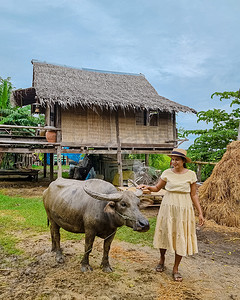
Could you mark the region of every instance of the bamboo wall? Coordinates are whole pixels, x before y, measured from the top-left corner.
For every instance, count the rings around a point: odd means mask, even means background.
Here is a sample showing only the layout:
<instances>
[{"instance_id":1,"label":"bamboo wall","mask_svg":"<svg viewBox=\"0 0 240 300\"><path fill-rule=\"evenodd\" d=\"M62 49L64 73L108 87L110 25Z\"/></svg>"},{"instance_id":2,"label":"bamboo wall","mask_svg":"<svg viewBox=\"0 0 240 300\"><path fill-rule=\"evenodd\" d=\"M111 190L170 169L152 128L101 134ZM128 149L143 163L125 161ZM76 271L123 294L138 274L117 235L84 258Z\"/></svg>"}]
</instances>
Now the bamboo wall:
<instances>
[{"instance_id":1,"label":"bamboo wall","mask_svg":"<svg viewBox=\"0 0 240 300\"><path fill-rule=\"evenodd\" d=\"M67 143L72 143L80 145L86 145L110 147L117 147L116 134L115 113L114 111L95 109L94 111L91 109L85 110L82 108L73 108L75 109L62 110L61 118L62 136L62 142ZM154 126L136 125L136 116L134 111L129 111L125 112L121 111L119 114L119 118L120 138L121 144L125 143L130 144L144 144L148 145L155 144L160 144L164 143L168 140L173 140L174 125L172 115L168 113L160 113L158 124L158 126Z\"/></svg>"}]
</instances>

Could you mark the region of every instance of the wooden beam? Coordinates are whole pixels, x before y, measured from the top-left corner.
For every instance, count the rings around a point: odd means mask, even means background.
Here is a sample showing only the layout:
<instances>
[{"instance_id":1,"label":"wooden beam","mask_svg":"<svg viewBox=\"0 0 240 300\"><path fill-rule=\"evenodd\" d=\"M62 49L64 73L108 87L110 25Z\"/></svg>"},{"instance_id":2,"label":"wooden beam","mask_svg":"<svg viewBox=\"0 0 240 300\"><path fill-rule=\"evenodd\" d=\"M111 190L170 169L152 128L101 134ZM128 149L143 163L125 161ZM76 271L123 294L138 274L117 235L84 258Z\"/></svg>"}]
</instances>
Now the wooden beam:
<instances>
[{"instance_id":1,"label":"wooden beam","mask_svg":"<svg viewBox=\"0 0 240 300\"><path fill-rule=\"evenodd\" d=\"M10 128L25 129L48 129L42 126L26 126L14 125L10 125L0 124L0 128ZM52 128L51 129L51 130L55 130L56 131L61 130L61 128L54 127Z\"/></svg>"},{"instance_id":2,"label":"wooden beam","mask_svg":"<svg viewBox=\"0 0 240 300\"><path fill-rule=\"evenodd\" d=\"M173 143L172 145L169 143L153 144L151 143L150 145L145 143L146 144L127 143L121 143L121 147L124 148L149 148L147 149L152 148L164 148L173 149Z\"/></svg>"},{"instance_id":3,"label":"wooden beam","mask_svg":"<svg viewBox=\"0 0 240 300\"><path fill-rule=\"evenodd\" d=\"M0 147L0 153L13 153L26 154L24 153L29 154L31 154L35 152L35 151L31 149L21 148L13 148L9 147L11 148Z\"/></svg>"},{"instance_id":4,"label":"wooden beam","mask_svg":"<svg viewBox=\"0 0 240 300\"><path fill-rule=\"evenodd\" d=\"M164 143L152 144L146 144L140 143L142 144L132 143L121 143L121 149L128 148L136 149L137 148L146 149L150 149L159 148L172 150L174 147L174 141L172 140L173 141L168 141ZM97 149L100 148L107 148L111 149L118 148L118 144L114 143L108 144L92 144L84 143L80 144L75 142L61 142L61 146L64 147L77 147L82 149L87 148Z\"/></svg>"},{"instance_id":5,"label":"wooden beam","mask_svg":"<svg viewBox=\"0 0 240 300\"><path fill-rule=\"evenodd\" d=\"M34 153L52 153L56 154L57 152L56 148L52 148L50 149L46 148L42 149L38 148L40 149L34 149Z\"/></svg>"},{"instance_id":6,"label":"wooden beam","mask_svg":"<svg viewBox=\"0 0 240 300\"><path fill-rule=\"evenodd\" d=\"M42 148L44 149L38 148L31 149L27 148L14 148L9 146L11 145L7 145L7 147L0 147L0 153L30 153L28 154L35 153L52 153L57 154L57 151L55 147L53 148ZM64 153L75 153L80 154L78 153L87 154L109 154L116 155L117 153L117 149L109 149L111 150L105 149L88 149L90 150L84 149L78 149L74 148L76 149L62 149L61 152ZM150 149L121 149L122 156L124 154L170 154L172 150L160 149L156 150Z\"/></svg>"},{"instance_id":7,"label":"wooden beam","mask_svg":"<svg viewBox=\"0 0 240 300\"><path fill-rule=\"evenodd\" d=\"M195 164L202 165L209 165L207 164L211 165L215 165L218 163L216 162L209 162L195 161L190 162Z\"/></svg>"},{"instance_id":8,"label":"wooden beam","mask_svg":"<svg viewBox=\"0 0 240 300\"><path fill-rule=\"evenodd\" d=\"M32 141L28 141L26 138L26 141L24 141L16 139L10 139L4 140L0 139L0 144L11 144L15 145L18 144L25 145L23 144L28 145L52 145L57 146L61 144L59 143L54 143L44 142Z\"/></svg>"}]
</instances>

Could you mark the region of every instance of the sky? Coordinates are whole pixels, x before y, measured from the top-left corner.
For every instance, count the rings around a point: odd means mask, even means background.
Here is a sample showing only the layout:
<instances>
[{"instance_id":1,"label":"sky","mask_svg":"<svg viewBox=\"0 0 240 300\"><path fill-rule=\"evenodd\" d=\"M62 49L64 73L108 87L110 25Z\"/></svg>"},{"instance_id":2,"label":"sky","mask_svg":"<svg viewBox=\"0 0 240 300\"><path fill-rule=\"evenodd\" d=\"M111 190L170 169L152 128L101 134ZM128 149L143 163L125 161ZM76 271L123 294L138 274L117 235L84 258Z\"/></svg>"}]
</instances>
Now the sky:
<instances>
[{"instance_id":1,"label":"sky","mask_svg":"<svg viewBox=\"0 0 240 300\"><path fill-rule=\"evenodd\" d=\"M10 77L15 89L32 87L32 59L78 68L83 68L132 73L142 73L160 95L199 111L216 108L229 109L229 101L220 102L218 98L210 99L213 92L236 91L240 89L240 40L239 36L240 28L240 0L234 0L59 0L0 0L0 77L5 78ZM197 117L193 114L178 113L177 126L186 129L206 128L205 124L197 123ZM182 148L188 148L195 136L191 136L189 142L182 143Z\"/></svg>"}]
</instances>

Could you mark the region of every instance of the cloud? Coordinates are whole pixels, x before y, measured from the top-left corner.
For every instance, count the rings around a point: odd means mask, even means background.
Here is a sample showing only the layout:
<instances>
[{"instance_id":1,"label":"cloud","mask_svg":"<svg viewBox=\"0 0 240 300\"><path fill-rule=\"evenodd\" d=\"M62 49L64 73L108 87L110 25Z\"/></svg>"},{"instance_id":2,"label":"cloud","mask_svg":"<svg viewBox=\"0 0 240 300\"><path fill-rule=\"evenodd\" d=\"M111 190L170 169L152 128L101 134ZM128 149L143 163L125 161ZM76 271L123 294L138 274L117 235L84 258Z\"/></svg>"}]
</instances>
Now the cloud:
<instances>
[{"instance_id":1,"label":"cloud","mask_svg":"<svg viewBox=\"0 0 240 300\"><path fill-rule=\"evenodd\" d=\"M161 71L162 73L176 77L184 78L192 78L196 77L205 76L207 69L207 62L211 57L211 50L202 42L190 36L183 35L175 40L168 40L168 52L164 56L163 63L161 67Z\"/></svg>"}]
</instances>

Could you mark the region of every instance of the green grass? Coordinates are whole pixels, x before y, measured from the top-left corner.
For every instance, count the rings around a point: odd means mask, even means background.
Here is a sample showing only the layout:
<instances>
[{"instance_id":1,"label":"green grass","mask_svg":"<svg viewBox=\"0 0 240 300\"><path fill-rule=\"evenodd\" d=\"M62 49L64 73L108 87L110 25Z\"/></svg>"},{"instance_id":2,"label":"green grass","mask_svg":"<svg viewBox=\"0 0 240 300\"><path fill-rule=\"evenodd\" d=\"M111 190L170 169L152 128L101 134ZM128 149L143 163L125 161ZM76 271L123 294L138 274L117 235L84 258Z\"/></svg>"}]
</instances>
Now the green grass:
<instances>
[{"instance_id":1,"label":"green grass","mask_svg":"<svg viewBox=\"0 0 240 300\"><path fill-rule=\"evenodd\" d=\"M42 166L32 165L32 169L40 170L44 170L44 167ZM69 172L70 166L68 165L62 165L62 169L64 170L68 170ZM54 165L54 170L58 170L58 166L56 165ZM47 167L47 170L51 169L50 168L49 164Z\"/></svg>"},{"instance_id":2,"label":"green grass","mask_svg":"<svg viewBox=\"0 0 240 300\"><path fill-rule=\"evenodd\" d=\"M65 178L69 178L69 170L70 166L68 165L63 165L62 168L62 177ZM44 168L45 167L41 166L32 165L32 169L39 170L42 175L44 169ZM57 177L57 174L58 166L55 165L54 168L54 174L55 172L54 177L58 178ZM47 172L50 172L50 168L51 167L47 166Z\"/></svg>"},{"instance_id":3,"label":"green grass","mask_svg":"<svg viewBox=\"0 0 240 300\"><path fill-rule=\"evenodd\" d=\"M47 224L47 217L41 197L34 198L12 197L0 194L0 247L3 248L6 253L19 255L23 252L17 248L17 244L19 241L21 234L17 234L22 232L30 235L34 235L49 232L49 240L50 238L50 230ZM125 226L118 229L116 236L119 240L137 244L147 245L152 246L153 234L155 226L156 218L150 218L150 231L143 233L136 232ZM61 229L61 237L62 241L67 240L79 240L84 238L84 234L74 234Z\"/></svg>"},{"instance_id":4,"label":"green grass","mask_svg":"<svg viewBox=\"0 0 240 300\"><path fill-rule=\"evenodd\" d=\"M41 197L34 198L11 197L0 194L0 210L2 216L2 213L11 217L12 222L11 227L16 227L20 229L25 229L32 226L35 231L44 231L44 228L46 228L47 221L47 217L44 209Z\"/></svg>"},{"instance_id":5,"label":"green grass","mask_svg":"<svg viewBox=\"0 0 240 300\"><path fill-rule=\"evenodd\" d=\"M19 240L18 236L18 232L24 232L28 231L32 233L37 233L42 232L47 230L47 219L46 214L44 210L41 198L32 198L28 199L17 197L11 197L0 194L0 229L1 227L0 236L0 245L4 250L7 254L15 254L17 255L22 253L22 251L18 249L16 245Z\"/></svg>"}]
</instances>

